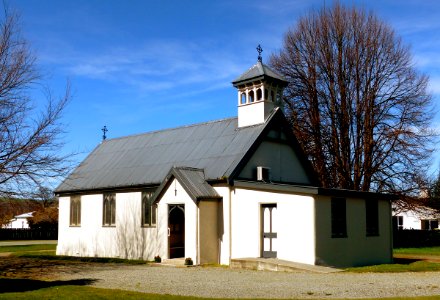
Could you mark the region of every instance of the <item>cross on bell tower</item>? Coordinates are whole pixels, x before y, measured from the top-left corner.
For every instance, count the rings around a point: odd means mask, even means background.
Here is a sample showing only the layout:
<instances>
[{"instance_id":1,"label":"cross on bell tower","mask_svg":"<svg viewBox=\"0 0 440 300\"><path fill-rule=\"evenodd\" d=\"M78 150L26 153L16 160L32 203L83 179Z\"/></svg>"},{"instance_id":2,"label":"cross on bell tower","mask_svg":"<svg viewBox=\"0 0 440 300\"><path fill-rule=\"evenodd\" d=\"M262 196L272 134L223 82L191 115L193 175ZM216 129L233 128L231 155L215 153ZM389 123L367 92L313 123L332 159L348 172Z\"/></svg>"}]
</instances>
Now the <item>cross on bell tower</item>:
<instances>
[{"instance_id":1,"label":"cross on bell tower","mask_svg":"<svg viewBox=\"0 0 440 300\"><path fill-rule=\"evenodd\" d=\"M262 49L260 44L259 43L256 49L258 53L258 61L261 62L262 62L262 58L261 54L263 51L263 49Z\"/></svg>"}]
</instances>

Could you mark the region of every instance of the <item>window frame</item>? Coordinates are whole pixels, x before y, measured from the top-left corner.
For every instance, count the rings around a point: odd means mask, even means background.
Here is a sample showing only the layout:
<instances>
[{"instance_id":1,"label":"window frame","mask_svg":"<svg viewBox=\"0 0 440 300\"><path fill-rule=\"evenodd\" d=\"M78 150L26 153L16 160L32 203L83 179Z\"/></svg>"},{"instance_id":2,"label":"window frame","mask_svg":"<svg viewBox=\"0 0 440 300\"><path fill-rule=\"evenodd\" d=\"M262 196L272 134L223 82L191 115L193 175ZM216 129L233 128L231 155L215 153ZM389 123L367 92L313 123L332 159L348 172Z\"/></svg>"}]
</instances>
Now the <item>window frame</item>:
<instances>
[{"instance_id":1,"label":"window frame","mask_svg":"<svg viewBox=\"0 0 440 300\"><path fill-rule=\"evenodd\" d=\"M103 196L103 211L102 226L105 227L115 227L116 225L116 194L114 193L104 193Z\"/></svg>"},{"instance_id":2,"label":"window frame","mask_svg":"<svg viewBox=\"0 0 440 300\"><path fill-rule=\"evenodd\" d=\"M150 190L145 190L141 192L141 226L144 227L150 228L152 227L156 227L157 223L157 204L152 202L152 198L154 194L155 191L152 189L148 189Z\"/></svg>"},{"instance_id":3,"label":"window frame","mask_svg":"<svg viewBox=\"0 0 440 300\"><path fill-rule=\"evenodd\" d=\"M347 231L346 198L336 197L331 198L331 238L348 238Z\"/></svg>"},{"instance_id":4,"label":"window frame","mask_svg":"<svg viewBox=\"0 0 440 300\"><path fill-rule=\"evenodd\" d=\"M367 237L374 236L379 236L380 234L379 223L379 201L376 199L365 199L365 206L366 228L366 235Z\"/></svg>"},{"instance_id":5,"label":"window frame","mask_svg":"<svg viewBox=\"0 0 440 300\"><path fill-rule=\"evenodd\" d=\"M71 196L70 198L70 202L69 221L69 226L72 227L81 227L81 197L76 195L77 196Z\"/></svg>"}]
</instances>

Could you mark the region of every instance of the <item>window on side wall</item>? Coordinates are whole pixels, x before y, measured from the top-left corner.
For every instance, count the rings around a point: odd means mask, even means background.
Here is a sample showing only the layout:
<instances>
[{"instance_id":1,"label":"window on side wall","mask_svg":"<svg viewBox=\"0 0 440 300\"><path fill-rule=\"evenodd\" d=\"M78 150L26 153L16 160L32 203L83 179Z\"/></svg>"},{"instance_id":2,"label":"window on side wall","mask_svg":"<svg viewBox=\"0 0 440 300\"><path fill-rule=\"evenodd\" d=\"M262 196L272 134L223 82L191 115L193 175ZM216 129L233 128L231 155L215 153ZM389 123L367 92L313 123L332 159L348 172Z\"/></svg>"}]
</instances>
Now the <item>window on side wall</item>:
<instances>
[{"instance_id":1,"label":"window on side wall","mask_svg":"<svg viewBox=\"0 0 440 300\"><path fill-rule=\"evenodd\" d=\"M80 226L81 224L81 197L79 196L71 196L70 199L70 226Z\"/></svg>"},{"instance_id":2,"label":"window on side wall","mask_svg":"<svg viewBox=\"0 0 440 300\"><path fill-rule=\"evenodd\" d=\"M378 204L378 200L376 199L367 199L365 200L366 214L366 236L379 236L379 217Z\"/></svg>"},{"instance_id":3,"label":"window on side wall","mask_svg":"<svg viewBox=\"0 0 440 300\"><path fill-rule=\"evenodd\" d=\"M154 190L146 190L142 192L142 226L147 227L152 227L156 226L156 224L157 204L152 203L152 197L154 193Z\"/></svg>"},{"instance_id":4,"label":"window on side wall","mask_svg":"<svg viewBox=\"0 0 440 300\"><path fill-rule=\"evenodd\" d=\"M106 193L104 194L103 207L103 226L115 226L116 214L116 200L115 193Z\"/></svg>"},{"instance_id":5,"label":"window on side wall","mask_svg":"<svg viewBox=\"0 0 440 300\"><path fill-rule=\"evenodd\" d=\"M346 198L331 198L331 222L332 238L343 238L347 237L346 214Z\"/></svg>"}]
</instances>

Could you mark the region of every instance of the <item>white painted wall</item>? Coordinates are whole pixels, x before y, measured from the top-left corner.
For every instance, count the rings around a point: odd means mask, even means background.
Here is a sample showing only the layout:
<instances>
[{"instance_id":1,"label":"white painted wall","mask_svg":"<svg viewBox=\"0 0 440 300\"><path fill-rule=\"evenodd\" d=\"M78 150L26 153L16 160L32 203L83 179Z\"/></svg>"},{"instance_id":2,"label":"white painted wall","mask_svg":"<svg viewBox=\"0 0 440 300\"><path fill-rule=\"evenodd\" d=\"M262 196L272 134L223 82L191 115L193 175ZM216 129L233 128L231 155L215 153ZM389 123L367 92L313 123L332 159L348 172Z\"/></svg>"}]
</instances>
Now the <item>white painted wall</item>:
<instances>
[{"instance_id":1,"label":"white painted wall","mask_svg":"<svg viewBox=\"0 0 440 300\"><path fill-rule=\"evenodd\" d=\"M214 188L221 197L222 195L222 199L219 205L219 208L222 212L219 217L222 215L222 221L219 222L219 233L220 251L219 255L220 259L220 264L226 265L230 265L230 229L229 225L230 221L229 215L230 191L230 186L214 186Z\"/></svg>"},{"instance_id":2,"label":"white painted wall","mask_svg":"<svg viewBox=\"0 0 440 300\"><path fill-rule=\"evenodd\" d=\"M421 221L424 220L440 220L440 214L436 213L434 210L427 207L420 207L419 206L418 211L412 210L410 210L402 212L394 213L393 216L402 216L403 218L403 229L411 229L420 230L422 229L422 225ZM440 225L439 223L439 227L440 229Z\"/></svg>"},{"instance_id":3,"label":"white painted wall","mask_svg":"<svg viewBox=\"0 0 440 300\"><path fill-rule=\"evenodd\" d=\"M315 248L314 199L310 196L303 196L277 192L261 191L250 190L242 188L236 188L232 193L232 258L261 257L261 252L260 241L261 237L260 230L260 210L261 204L276 203L277 209L274 218L277 229L277 257L280 259L309 264L314 264L315 260Z\"/></svg>"},{"instance_id":4,"label":"white painted wall","mask_svg":"<svg viewBox=\"0 0 440 300\"><path fill-rule=\"evenodd\" d=\"M69 224L70 197L60 197L59 202L59 233L57 249L57 255L108 257L113 257L137 259L153 260L154 256L164 252L163 245L157 242L158 229L160 225L160 219L158 226L153 228L145 228L141 226L141 192L132 192L128 193L116 193L116 226L112 227L102 227L103 194L85 195L81 196L81 226L75 227L71 227Z\"/></svg>"},{"instance_id":5,"label":"white painted wall","mask_svg":"<svg viewBox=\"0 0 440 300\"><path fill-rule=\"evenodd\" d=\"M401 212L395 215L398 216L402 216L403 218L403 229L415 229L420 230L421 228L421 221L420 217L414 212L412 211L409 211L405 212Z\"/></svg>"},{"instance_id":6,"label":"white painted wall","mask_svg":"<svg viewBox=\"0 0 440 300\"><path fill-rule=\"evenodd\" d=\"M253 103L243 104L238 106L238 127L242 127L260 124L264 123L266 119L275 107L274 103L270 101L258 101Z\"/></svg>"},{"instance_id":7,"label":"white painted wall","mask_svg":"<svg viewBox=\"0 0 440 300\"><path fill-rule=\"evenodd\" d=\"M33 216L33 212L28 212L30 213L27 213L15 216L14 218L10 220L10 222L2 226L2 228L21 229L26 229L30 228L27 218L32 218Z\"/></svg>"}]
</instances>

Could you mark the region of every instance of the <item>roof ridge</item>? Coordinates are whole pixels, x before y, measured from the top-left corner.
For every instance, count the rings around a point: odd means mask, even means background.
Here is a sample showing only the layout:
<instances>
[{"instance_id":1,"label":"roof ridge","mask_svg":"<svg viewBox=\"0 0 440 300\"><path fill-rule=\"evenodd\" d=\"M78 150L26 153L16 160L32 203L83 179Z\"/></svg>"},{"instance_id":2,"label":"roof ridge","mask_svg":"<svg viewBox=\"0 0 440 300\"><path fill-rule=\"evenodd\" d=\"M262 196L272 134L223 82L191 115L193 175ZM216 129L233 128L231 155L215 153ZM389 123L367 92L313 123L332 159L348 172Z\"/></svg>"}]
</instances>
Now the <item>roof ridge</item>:
<instances>
[{"instance_id":1,"label":"roof ridge","mask_svg":"<svg viewBox=\"0 0 440 300\"><path fill-rule=\"evenodd\" d=\"M204 172L204 169L202 168L198 168L186 166L174 166L173 169L185 170L194 171L200 171Z\"/></svg>"},{"instance_id":2,"label":"roof ridge","mask_svg":"<svg viewBox=\"0 0 440 300\"><path fill-rule=\"evenodd\" d=\"M113 138L110 138L103 141L100 143L105 143L109 141L117 140L122 139L146 135L162 132L177 130L177 129L193 127L210 124L215 123L223 122L229 120L238 119L238 117L229 117L225 118L214 120L197 123L179 126L164 129L156 130L140 133L127 135Z\"/></svg>"}]
</instances>

